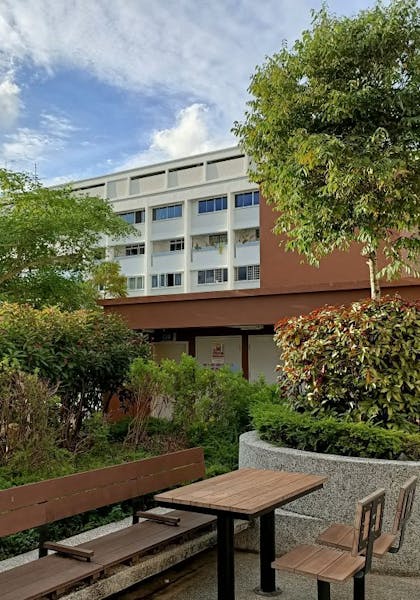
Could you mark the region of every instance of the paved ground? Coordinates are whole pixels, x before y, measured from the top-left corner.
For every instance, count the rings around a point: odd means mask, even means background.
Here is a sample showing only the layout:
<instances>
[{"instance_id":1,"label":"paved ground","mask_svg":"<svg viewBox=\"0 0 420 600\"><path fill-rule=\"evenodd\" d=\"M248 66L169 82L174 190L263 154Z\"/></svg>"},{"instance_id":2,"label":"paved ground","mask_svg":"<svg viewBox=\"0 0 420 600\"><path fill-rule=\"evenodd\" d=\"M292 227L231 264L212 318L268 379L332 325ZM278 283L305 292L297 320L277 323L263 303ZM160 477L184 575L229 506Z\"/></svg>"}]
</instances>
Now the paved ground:
<instances>
[{"instance_id":1,"label":"paved ground","mask_svg":"<svg viewBox=\"0 0 420 600\"><path fill-rule=\"evenodd\" d=\"M216 556L215 551L211 550L190 561L155 578L146 584L142 584L128 592L113 596L111 600L216 600L217 596L216 587ZM370 574L367 579L367 600L420 600L420 574L418 578L402 578ZM262 597L252 592L258 581L259 575L259 557L255 554L243 552L236 552L236 594L237 600L257 600ZM306 578L279 574L278 581L283 591L278 600L316 600L316 582ZM352 587L351 583L332 586L332 600L352 600Z\"/></svg>"}]
</instances>

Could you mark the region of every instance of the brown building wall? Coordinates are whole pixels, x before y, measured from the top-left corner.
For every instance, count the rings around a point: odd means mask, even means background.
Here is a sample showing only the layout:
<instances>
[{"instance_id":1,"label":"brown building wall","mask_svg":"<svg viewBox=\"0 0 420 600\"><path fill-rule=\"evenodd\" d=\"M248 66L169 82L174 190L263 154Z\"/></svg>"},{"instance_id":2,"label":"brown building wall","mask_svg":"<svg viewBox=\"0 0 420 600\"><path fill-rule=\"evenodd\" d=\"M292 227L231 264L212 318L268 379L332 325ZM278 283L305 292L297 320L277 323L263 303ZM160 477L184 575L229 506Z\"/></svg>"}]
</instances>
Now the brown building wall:
<instances>
[{"instance_id":1,"label":"brown building wall","mask_svg":"<svg viewBox=\"0 0 420 600\"><path fill-rule=\"evenodd\" d=\"M341 289L357 289L364 288L369 289L369 274L366 260L361 256L359 247L355 245L347 252L335 252L322 260L319 268L311 266L304 262L304 257L293 252L287 252L279 247L280 237L273 234L272 230L278 215L264 202L260 203L260 236L261 240L260 253L260 263L261 289L268 292L315 291ZM401 283L405 285L418 285L420 280L412 278L406 278Z\"/></svg>"},{"instance_id":2,"label":"brown building wall","mask_svg":"<svg viewBox=\"0 0 420 600\"><path fill-rule=\"evenodd\" d=\"M336 252L323 260L319 269L303 263L300 256L279 248L279 238L272 233L275 217L271 208L262 202L260 206L260 289L165 295L102 301L107 311L121 313L133 329L166 329L223 327L261 324L272 325L282 317L303 314L326 304L342 304L369 297L368 267L356 246L349 252ZM392 294L396 292L409 299L418 299L420 295L420 281L415 279L404 279L396 285L383 284L383 292Z\"/></svg>"}]
</instances>

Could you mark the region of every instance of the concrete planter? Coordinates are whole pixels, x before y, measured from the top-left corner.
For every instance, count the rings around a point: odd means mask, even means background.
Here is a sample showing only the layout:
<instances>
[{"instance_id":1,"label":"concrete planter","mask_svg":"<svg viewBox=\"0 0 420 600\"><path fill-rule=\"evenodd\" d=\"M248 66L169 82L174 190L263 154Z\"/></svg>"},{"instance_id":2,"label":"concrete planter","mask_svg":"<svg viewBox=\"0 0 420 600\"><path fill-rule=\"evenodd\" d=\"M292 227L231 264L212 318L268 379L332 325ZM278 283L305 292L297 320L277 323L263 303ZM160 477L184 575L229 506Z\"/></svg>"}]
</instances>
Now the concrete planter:
<instances>
[{"instance_id":1,"label":"concrete planter","mask_svg":"<svg viewBox=\"0 0 420 600\"><path fill-rule=\"evenodd\" d=\"M261 440L256 432L247 432L240 437L239 466L278 470L299 471L328 476L328 481L323 489L285 506L285 510L278 510L276 516L276 539L279 553L283 553L298 543L311 543L321 531L333 522L353 523L356 500L381 487L387 490L384 531L391 530L400 484L413 475L420 475L420 462L356 458L308 452L274 446ZM388 555L383 559L374 561L374 569L378 572L419 576L420 572L420 490L416 498L412 516L407 528L403 549L398 554ZM245 549L256 550L258 541L255 529L250 529L238 538L238 545Z\"/></svg>"}]
</instances>

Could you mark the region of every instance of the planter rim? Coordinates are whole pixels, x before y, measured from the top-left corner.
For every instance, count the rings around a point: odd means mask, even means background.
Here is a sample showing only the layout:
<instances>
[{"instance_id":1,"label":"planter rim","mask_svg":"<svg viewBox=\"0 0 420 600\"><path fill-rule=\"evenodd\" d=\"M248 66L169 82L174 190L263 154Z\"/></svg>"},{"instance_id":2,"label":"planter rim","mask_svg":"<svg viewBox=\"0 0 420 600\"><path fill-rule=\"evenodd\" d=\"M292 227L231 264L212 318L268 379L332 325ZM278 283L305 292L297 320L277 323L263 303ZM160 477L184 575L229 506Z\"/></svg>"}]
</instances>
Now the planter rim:
<instances>
[{"instance_id":1,"label":"planter rim","mask_svg":"<svg viewBox=\"0 0 420 600\"><path fill-rule=\"evenodd\" d=\"M245 443L262 447L266 446L272 451L277 451L287 455L299 456L323 460L327 462L335 462L369 464L373 464L416 468L420 468L420 461L411 461L370 458L322 453L301 450L282 446L278 446L274 444L261 439L257 430L254 430L241 434L239 439Z\"/></svg>"}]
</instances>

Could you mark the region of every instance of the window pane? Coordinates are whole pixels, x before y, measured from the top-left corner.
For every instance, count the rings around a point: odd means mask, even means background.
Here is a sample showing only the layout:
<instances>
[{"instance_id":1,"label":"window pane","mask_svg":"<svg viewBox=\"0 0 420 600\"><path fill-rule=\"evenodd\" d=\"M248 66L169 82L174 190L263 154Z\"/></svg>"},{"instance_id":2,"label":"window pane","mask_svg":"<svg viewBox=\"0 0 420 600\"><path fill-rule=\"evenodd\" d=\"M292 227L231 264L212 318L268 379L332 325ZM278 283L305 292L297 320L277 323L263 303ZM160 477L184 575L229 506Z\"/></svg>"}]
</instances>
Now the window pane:
<instances>
[{"instance_id":1,"label":"window pane","mask_svg":"<svg viewBox=\"0 0 420 600\"><path fill-rule=\"evenodd\" d=\"M165 275L163 274L161 274L160 277L160 287L165 287L166 279Z\"/></svg>"},{"instance_id":2,"label":"window pane","mask_svg":"<svg viewBox=\"0 0 420 600\"><path fill-rule=\"evenodd\" d=\"M206 208L206 212L214 212L214 199L208 199L207 202Z\"/></svg>"},{"instance_id":3,"label":"window pane","mask_svg":"<svg viewBox=\"0 0 420 600\"><path fill-rule=\"evenodd\" d=\"M135 214L135 223L140 223L144 222L145 212L146 211L142 210L140 211L136 211Z\"/></svg>"},{"instance_id":4,"label":"window pane","mask_svg":"<svg viewBox=\"0 0 420 600\"><path fill-rule=\"evenodd\" d=\"M228 281L228 269L226 268L224 269L223 270L223 281L226 282Z\"/></svg>"},{"instance_id":5,"label":"window pane","mask_svg":"<svg viewBox=\"0 0 420 600\"><path fill-rule=\"evenodd\" d=\"M158 286L158 276L156 275L152 275L152 288L157 288Z\"/></svg>"},{"instance_id":6,"label":"window pane","mask_svg":"<svg viewBox=\"0 0 420 600\"><path fill-rule=\"evenodd\" d=\"M167 285L168 287L172 287L174 284L174 275L172 274L167 274Z\"/></svg>"},{"instance_id":7,"label":"window pane","mask_svg":"<svg viewBox=\"0 0 420 600\"><path fill-rule=\"evenodd\" d=\"M181 285L182 281L182 277L181 273L176 273L175 276L175 284L176 286Z\"/></svg>"},{"instance_id":8,"label":"window pane","mask_svg":"<svg viewBox=\"0 0 420 600\"><path fill-rule=\"evenodd\" d=\"M205 271L198 271L197 282L199 284L204 284L205 282Z\"/></svg>"},{"instance_id":9,"label":"window pane","mask_svg":"<svg viewBox=\"0 0 420 600\"><path fill-rule=\"evenodd\" d=\"M206 200L200 200L198 204L198 210L199 214L205 213L206 211Z\"/></svg>"},{"instance_id":10,"label":"window pane","mask_svg":"<svg viewBox=\"0 0 420 600\"><path fill-rule=\"evenodd\" d=\"M243 205L243 194L237 194L235 197L235 207L242 207Z\"/></svg>"},{"instance_id":11,"label":"window pane","mask_svg":"<svg viewBox=\"0 0 420 600\"><path fill-rule=\"evenodd\" d=\"M206 283L214 283L214 270L207 270L206 273Z\"/></svg>"},{"instance_id":12,"label":"window pane","mask_svg":"<svg viewBox=\"0 0 420 600\"><path fill-rule=\"evenodd\" d=\"M126 213L120 214L120 217L125 221L130 224L134 224L134 220L135 216L134 212L129 212L131 213Z\"/></svg>"},{"instance_id":13,"label":"window pane","mask_svg":"<svg viewBox=\"0 0 420 600\"><path fill-rule=\"evenodd\" d=\"M243 206L251 206L252 204L252 193L248 193L243 195Z\"/></svg>"},{"instance_id":14,"label":"window pane","mask_svg":"<svg viewBox=\"0 0 420 600\"><path fill-rule=\"evenodd\" d=\"M182 205L177 205L173 208L175 208L175 212L174 216L177 217L182 217Z\"/></svg>"},{"instance_id":15,"label":"window pane","mask_svg":"<svg viewBox=\"0 0 420 600\"><path fill-rule=\"evenodd\" d=\"M216 198L215 201L215 210L218 211L222 210L223 207L222 202L222 198Z\"/></svg>"},{"instance_id":16,"label":"window pane","mask_svg":"<svg viewBox=\"0 0 420 600\"><path fill-rule=\"evenodd\" d=\"M254 205L259 205L259 191L255 191L254 194Z\"/></svg>"},{"instance_id":17,"label":"window pane","mask_svg":"<svg viewBox=\"0 0 420 600\"><path fill-rule=\"evenodd\" d=\"M223 197L222 200L222 207L223 209L227 209L227 197Z\"/></svg>"},{"instance_id":18,"label":"window pane","mask_svg":"<svg viewBox=\"0 0 420 600\"><path fill-rule=\"evenodd\" d=\"M237 279L240 281L246 280L247 278L247 267L238 267L237 272Z\"/></svg>"}]
</instances>

